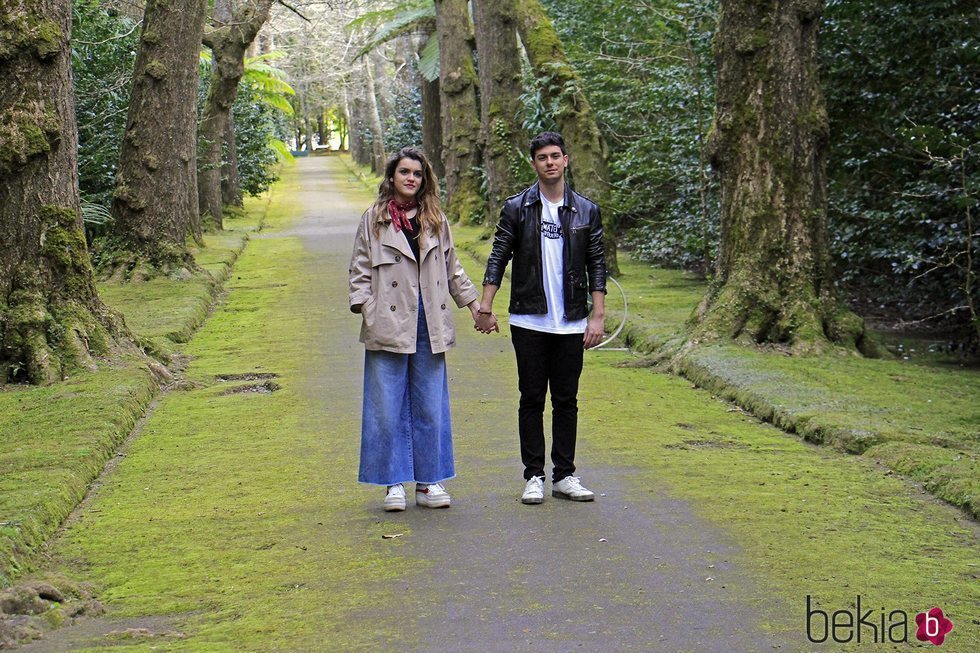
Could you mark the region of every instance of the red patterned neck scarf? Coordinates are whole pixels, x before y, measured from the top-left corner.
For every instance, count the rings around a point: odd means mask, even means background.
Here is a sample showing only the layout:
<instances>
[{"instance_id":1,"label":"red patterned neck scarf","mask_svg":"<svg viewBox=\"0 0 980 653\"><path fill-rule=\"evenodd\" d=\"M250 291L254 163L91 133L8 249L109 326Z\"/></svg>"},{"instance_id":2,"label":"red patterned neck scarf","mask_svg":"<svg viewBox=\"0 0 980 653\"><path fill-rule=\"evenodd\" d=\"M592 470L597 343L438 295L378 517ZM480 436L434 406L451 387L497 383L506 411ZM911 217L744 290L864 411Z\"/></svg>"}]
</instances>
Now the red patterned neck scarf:
<instances>
[{"instance_id":1,"label":"red patterned neck scarf","mask_svg":"<svg viewBox=\"0 0 980 653\"><path fill-rule=\"evenodd\" d=\"M405 229L410 232L413 232L409 218L407 216L407 212L419 206L416 200L412 200L411 202L403 204L392 198L388 204L388 212L392 220L392 224L397 232Z\"/></svg>"}]
</instances>

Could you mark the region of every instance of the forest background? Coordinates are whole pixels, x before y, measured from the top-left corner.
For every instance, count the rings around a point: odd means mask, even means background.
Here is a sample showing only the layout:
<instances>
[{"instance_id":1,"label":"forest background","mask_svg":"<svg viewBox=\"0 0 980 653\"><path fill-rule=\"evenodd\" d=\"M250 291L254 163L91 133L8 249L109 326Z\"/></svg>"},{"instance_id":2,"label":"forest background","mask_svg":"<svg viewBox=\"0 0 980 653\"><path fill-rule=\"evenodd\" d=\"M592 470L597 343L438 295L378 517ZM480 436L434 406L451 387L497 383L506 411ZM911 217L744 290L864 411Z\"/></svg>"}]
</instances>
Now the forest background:
<instances>
[{"instance_id":1,"label":"forest background","mask_svg":"<svg viewBox=\"0 0 980 653\"><path fill-rule=\"evenodd\" d=\"M827 1L820 23L820 71L831 128L827 199L830 248L839 290L854 310L878 326L926 330L953 347L975 347L980 288L975 270L980 248L975 221L980 108L976 7L965 1L883 2ZM715 103L716 62L711 49L719 15L717 1L563 2L543 1L591 106L608 148L610 194L605 209L620 245L652 264L712 274L719 240L719 189L706 149ZM425 96L438 114L439 54L436 39L436 2L402 3L342 2L296 5L297 13L278 6L249 49L249 65L232 108L242 192L253 194L266 190L284 153L279 141L304 154L315 148L349 149L355 161L372 166L403 145L424 143L440 159L442 123L425 129ZM140 31L141 8L128 2L74 2L73 57L78 120L80 185L90 241L112 232L111 204ZM518 145L538 130L554 129L561 96L546 87L556 81L536 75L525 54L519 62L519 101L512 139ZM468 165L479 196L461 216L469 223L494 223L495 202L490 200L476 107ZM517 145L506 154L514 183L504 197L531 181L524 151ZM210 61L203 49L199 97L202 110L208 90ZM474 76L471 92L478 103L479 85Z\"/></svg>"}]
</instances>

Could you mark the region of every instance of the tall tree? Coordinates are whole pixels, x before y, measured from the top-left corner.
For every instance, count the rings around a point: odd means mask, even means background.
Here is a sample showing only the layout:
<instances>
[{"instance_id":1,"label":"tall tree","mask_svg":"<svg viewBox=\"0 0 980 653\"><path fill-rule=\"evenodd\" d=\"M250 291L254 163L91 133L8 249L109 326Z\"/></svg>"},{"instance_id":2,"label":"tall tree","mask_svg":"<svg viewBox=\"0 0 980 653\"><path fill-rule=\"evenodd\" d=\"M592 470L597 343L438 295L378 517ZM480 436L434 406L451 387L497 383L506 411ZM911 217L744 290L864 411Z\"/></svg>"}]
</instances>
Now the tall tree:
<instances>
[{"instance_id":1,"label":"tall tree","mask_svg":"<svg viewBox=\"0 0 980 653\"><path fill-rule=\"evenodd\" d=\"M196 149L197 101L200 47L208 0L147 0L134 74L125 134L112 206L117 235L124 248L162 268L183 265L190 261L185 242L188 230L199 240L201 233L197 188Z\"/></svg>"},{"instance_id":2,"label":"tall tree","mask_svg":"<svg viewBox=\"0 0 980 653\"><path fill-rule=\"evenodd\" d=\"M841 307L834 299L827 244L825 172L829 135L827 115L817 73L817 32L822 0L723 0L717 38L718 77L713 135L710 146L713 164L721 176L721 240L716 281L695 313L696 323L689 343L725 337L751 342L782 343L797 351L821 350L829 342L863 346L863 320Z\"/></svg>"},{"instance_id":3,"label":"tall tree","mask_svg":"<svg viewBox=\"0 0 980 653\"><path fill-rule=\"evenodd\" d=\"M203 42L212 51L212 61L210 82L198 133L201 156L198 173L198 195L201 214L211 214L217 229L222 227L222 186L223 146L231 118L231 108L237 96L239 84L245 69L244 61L247 48L251 45L262 25L268 20L273 0L250 0L234 8L230 0L215 0L213 27L204 31ZM228 145L234 147L233 139Z\"/></svg>"},{"instance_id":4,"label":"tall tree","mask_svg":"<svg viewBox=\"0 0 980 653\"><path fill-rule=\"evenodd\" d=\"M609 173L606 145L590 104L584 92L582 80L570 63L550 18L539 0L514 0L519 33L538 82L540 91L547 102L556 104L559 108L554 118L566 141L570 162L571 175L576 190L602 206L609 196ZM615 236L610 210L603 218L607 269L612 275L619 274L616 256Z\"/></svg>"},{"instance_id":5,"label":"tall tree","mask_svg":"<svg viewBox=\"0 0 980 653\"><path fill-rule=\"evenodd\" d=\"M235 131L235 124L234 115L230 113L228 123L226 127L224 139L226 155L221 170L221 192L223 204L239 207L243 207L243 196L241 186L241 179L238 164L238 146Z\"/></svg>"},{"instance_id":6,"label":"tall tree","mask_svg":"<svg viewBox=\"0 0 980 653\"><path fill-rule=\"evenodd\" d=\"M441 105L438 75L430 75L422 74L420 81L420 90L422 109L422 131L423 147L429 158L439 179L445 177L445 169L443 165L443 155ZM419 60L423 62L424 54L432 43L438 44L438 39L432 27L424 31L419 47Z\"/></svg>"},{"instance_id":7,"label":"tall tree","mask_svg":"<svg viewBox=\"0 0 980 653\"><path fill-rule=\"evenodd\" d=\"M371 158L373 171L379 175L384 174L385 160L384 136L377 98L377 91L374 74L370 63L367 58L362 58L362 63L365 85L364 92L371 136Z\"/></svg>"},{"instance_id":8,"label":"tall tree","mask_svg":"<svg viewBox=\"0 0 980 653\"><path fill-rule=\"evenodd\" d=\"M482 202L479 193L479 184L475 170L479 162L478 138L480 122L476 96L478 80L473 60L473 35L467 0L435 0L440 64L440 93L443 128L443 162L445 169L446 192L448 199L446 210L450 220L470 223L480 214Z\"/></svg>"},{"instance_id":9,"label":"tall tree","mask_svg":"<svg viewBox=\"0 0 980 653\"><path fill-rule=\"evenodd\" d=\"M77 161L77 135L70 56L71 4L69 0L24 0L0 7L0 33L5 35L0 51L0 161L0 383L15 379L44 384L63 378L73 365L89 362L90 354L107 354L114 335L126 332L121 320L101 303L97 294L84 237L79 208Z\"/></svg>"},{"instance_id":10,"label":"tall tree","mask_svg":"<svg viewBox=\"0 0 980 653\"><path fill-rule=\"evenodd\" d=\"M473 17L478 55L481 107L481 136L488 195L488 224L496 223L504 199L517 191L517 176L526 167L522 153L526 144L522 140L517 118L522 90L521 79L521 64L514 4L513 0L473 0Z\"/></svg>"}]
</instances>

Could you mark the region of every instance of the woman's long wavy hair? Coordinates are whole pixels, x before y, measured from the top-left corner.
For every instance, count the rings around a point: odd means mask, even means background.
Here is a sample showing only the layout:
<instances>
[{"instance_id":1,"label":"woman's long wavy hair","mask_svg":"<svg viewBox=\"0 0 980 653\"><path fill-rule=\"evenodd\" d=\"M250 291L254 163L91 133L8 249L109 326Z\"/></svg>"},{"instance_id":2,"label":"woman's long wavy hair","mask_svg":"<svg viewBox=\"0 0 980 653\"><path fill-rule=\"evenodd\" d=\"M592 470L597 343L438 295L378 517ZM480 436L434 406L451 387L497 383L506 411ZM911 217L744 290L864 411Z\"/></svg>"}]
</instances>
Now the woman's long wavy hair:
<instances>
[{"instance_id":1,"label":"woman's long wavy hair","mask_svg":"<svg viewBox=\"0 0 980 653\"><path fill-rule=\"evenodd\" d=\"M401 160L407 158L419 162L422 168L422 182L416 195L416 200L419 206L417 216L420 227L418 235L427 230L433 234L438 233L442 218L442 211L438 193L438 181L432 167L424 153L416 147L404 147L387 160L383 179L379 187L379 195L373 206L375 221L375 235L379 235L382 225L390 221L388 210L388 202L396 197L393 179L397 166Z\"/></svg>"}]
</instances>

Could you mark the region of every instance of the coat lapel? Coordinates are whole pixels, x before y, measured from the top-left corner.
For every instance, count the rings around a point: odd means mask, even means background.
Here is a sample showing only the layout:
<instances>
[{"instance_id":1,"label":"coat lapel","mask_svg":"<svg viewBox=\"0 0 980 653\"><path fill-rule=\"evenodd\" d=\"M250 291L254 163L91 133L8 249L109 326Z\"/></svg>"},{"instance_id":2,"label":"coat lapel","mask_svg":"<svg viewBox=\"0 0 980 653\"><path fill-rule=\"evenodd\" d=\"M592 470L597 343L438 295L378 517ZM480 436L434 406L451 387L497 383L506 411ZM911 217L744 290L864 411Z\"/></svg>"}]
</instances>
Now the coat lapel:
<instances>
[{"instance_id":1,"label":"coat lapel","mask_svg":"<svg viewBox=\"0 0 980 653\"><path fill-rule=\"evenodd\" d=\"M391 247L397 250L410 259L415 260L414 252L408 243L406 235L396 231L390 221L385 228L380 241L381 245Z\"/></svg>"},{"instance_id":2,"label":"coat lapel","mask_svg":"<svg viewBox=\"0 0 980 653\"><path fill-rule=\"evenodd\" d=\"M431 234L427 229L423 233L423 237L420 242L420 259L424 261L428 253L438 245L438 239Z\"/></svg>"}]
</instances>

